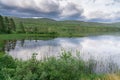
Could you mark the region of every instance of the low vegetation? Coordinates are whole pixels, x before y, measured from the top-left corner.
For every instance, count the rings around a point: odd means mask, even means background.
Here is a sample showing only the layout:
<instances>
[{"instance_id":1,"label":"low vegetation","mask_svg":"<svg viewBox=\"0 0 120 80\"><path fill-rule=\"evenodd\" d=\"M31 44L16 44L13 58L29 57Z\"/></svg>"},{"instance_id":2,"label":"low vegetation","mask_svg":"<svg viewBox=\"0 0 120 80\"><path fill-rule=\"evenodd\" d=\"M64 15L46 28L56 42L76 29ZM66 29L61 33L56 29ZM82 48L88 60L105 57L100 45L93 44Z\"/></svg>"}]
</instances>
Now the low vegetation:
<instances>
[{"instance_id":1,"label":"low vegetation","mask_svg":"<svg viewBox=\"0 0 120 80\"><path fill-rule=\"evenodd\" d=\"M69 53L64 52L59 58L52 57L43 59L44 60L36 60L36 54L33 54L32 58L30 60L26 61L25 61L14 59L11 56L5 55L4 56L0 58L0 80L120 80L120 77L116 74L96 74L92 68L93 68L91 64L88 65L78 57L76 58L71 55L71 53L67 52Z\"/></svg>"},{"instance_id":2,"label":"low vegetation","mask_svg":"<svg viewBox=\"0 0 120 80\"><path fill-rule=\"evenodd\" d=\"M101 76L94 73L92 69L91 68L91 67L85 65L84 61L80 60L82 59L72 57L70 54L64 54L58 58L53 57L47 58L43 60L36 60L35 55L35 54L31 57L33 58L27 61L24 61L16 60L11 57L7 55L6 57L6 55L0 58L0 80L57 80L55 79L60 80L94 80L101 79Z\"/></svg>"}]
</instances>

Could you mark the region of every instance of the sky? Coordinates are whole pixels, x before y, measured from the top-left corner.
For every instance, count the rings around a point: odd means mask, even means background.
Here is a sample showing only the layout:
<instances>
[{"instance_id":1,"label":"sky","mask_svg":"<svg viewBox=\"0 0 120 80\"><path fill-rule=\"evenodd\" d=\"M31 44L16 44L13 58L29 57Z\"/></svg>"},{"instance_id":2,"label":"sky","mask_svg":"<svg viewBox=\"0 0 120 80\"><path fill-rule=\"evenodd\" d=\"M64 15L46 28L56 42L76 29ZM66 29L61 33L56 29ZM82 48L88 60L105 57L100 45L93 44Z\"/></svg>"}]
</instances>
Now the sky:
<instances>
[{"instance_id":1,"label":"sky","mask_svg":"<svg viewBox=\"0 0 120 80\"><path fill-rule=\"evenodd\" d=\"M120 0L0 0L0 14L6 16L10 16L21 17L26 18L24 17L37 18L50 18L58 20L78 20L94 22L120 22Z\"/></svg>"}]
</instances>

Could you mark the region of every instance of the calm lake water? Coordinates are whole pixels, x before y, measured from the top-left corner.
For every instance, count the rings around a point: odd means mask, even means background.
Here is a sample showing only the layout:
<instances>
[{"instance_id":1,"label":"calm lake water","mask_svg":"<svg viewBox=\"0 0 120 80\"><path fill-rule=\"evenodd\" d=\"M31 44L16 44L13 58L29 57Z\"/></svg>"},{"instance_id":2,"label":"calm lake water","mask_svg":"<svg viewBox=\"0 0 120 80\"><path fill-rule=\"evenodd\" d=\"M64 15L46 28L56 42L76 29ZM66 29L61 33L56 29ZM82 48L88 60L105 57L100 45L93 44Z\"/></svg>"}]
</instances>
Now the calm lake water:
<instances>
[{"instance_id":1,"label":"calm lake water","mask_svg":"<svg viewBox=\"0 0 120 80\"><path fill-rule=\"evenodd\" d=\"M91 60L94 61L95 67L95 71L98 72L108 72L113 71L113 72L118 70L119 68L120 70L120 36L111 36L104 35L102 36L93 36L89 37L75 38L57 38L49 40L23 40L11 41L7 41L7 42L5 46L5 51L14 58L25 60L26 60L30 59L33 53L38 53L37 58L38 59L42 59L47 56L47 57L51 56L55 56L58 57L63 51L63 50L67 51L71 51L74 56L76 56L76 53L80 52L80 54L79 54L82 59L87 62L87 61Z\"/></svg>"}]
</instances>

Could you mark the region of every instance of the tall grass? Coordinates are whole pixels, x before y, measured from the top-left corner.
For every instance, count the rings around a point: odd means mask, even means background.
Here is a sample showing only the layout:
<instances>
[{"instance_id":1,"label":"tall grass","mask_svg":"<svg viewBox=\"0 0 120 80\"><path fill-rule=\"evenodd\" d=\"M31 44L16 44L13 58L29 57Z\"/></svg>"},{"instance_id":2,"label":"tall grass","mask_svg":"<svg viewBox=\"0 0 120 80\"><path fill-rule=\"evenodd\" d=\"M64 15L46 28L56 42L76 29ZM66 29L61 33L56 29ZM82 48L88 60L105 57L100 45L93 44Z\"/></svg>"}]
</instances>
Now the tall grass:
<instances>
[{"instance_id":1,"label":"tall grass","mask_svg":"<svg viewBox=\"0 0 120 80\"><path fill-rule=\"evenodd\" d=\"M74 57L69 53L70 54L64 53L66 54L62 54L59 58L52 57L43 59L44 60L36 60L36 55L34 54L31 59L27 61L17 60L16 60L11 57L7 55L8 56L2 56L4 57L0 58L0 66L1 64L0 71L0 80L98 80L96 79L101 78L101 76L94 73L89 66L86 66L84 62L84 60L83 62L80 58L76 58Z\"/></svg>"},{"instance_id":2,"label":"tall grass","mask_svg":"<svg viewBox=\"0 0 120 80\"><path fill-rule=\"evenodd\" d=\"M72 53L63 53L59 58L53 57L45 58L42 60L36 60L36 54L33 54L32 58L30 60L26 61L25 61L14 59L10 56L6 55L0 58L0 80L120 80L120 77L118 75L112 74L106 75L108 74L96 74L93 69L94 68L93 65L94 65L93 63L89 63L89 65L85 65L87 64L79 57L74 57L70 54Z\"/></svg>"}]
</instances>

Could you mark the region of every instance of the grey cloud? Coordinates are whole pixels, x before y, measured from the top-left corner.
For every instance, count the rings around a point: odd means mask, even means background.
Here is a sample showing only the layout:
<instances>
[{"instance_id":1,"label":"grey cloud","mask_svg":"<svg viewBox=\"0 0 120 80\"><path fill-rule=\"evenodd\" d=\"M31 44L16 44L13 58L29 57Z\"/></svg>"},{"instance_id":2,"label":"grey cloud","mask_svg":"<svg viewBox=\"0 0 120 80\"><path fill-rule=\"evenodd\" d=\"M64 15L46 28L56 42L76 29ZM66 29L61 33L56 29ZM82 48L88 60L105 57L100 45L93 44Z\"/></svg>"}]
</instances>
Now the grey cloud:
<instances>
[{"instance_id":1,"label":"grey cloud","mask_svg":"<svg viewBox=\"0 0 120 80\"><path fill-rule=\"evenodd\" d=\"M119 3L120 5L120 0L114 0L110 3L107 3L106 6L112 6Z\"/></svg>"},{"instance_id":2,"label":"grey cloud","mask_svg":"<svg viewBox=\"0 0 120 80\"><path fill-rule=\"evenodd\" d=\"M66 17L70 19L75 19L80 18L83 12L83 9L81 7L80 9L77 7L78 6L72 3L68 3L65 7L64 6L61 12L61 16Z\"/></svg>"},{"instance_id":3,"label":"grey cloud","mask_svg":"<svg viewBox=\"0 0 120 80\"><path fill-rule=\"evenodd\" d=\"M120 0L112 0L115 2L120 2Z\"/></svg>"},{"instance_id":4,"label":"grey cloud","mask_svg":"<svg viewBox=\"0 0 120 80\"><path fill-rule=\"evenodd\" d=\"M97 0L92 0L93 3L97 2L95 1Z\"/></svg>"},{"instance_id":5,"label":"grey cloud","mask_svg":"<svg viewBox=\"0 0 120 80\"><path fill-rule=\"evenodd\" d=\"M77 8L75 4L67 3L67 5L63 8L60 3L61 0L38 0L40 1L34 0L23 0L19 1L21 0L15 1L18 3L14 3L8 4L7 1L9 0L0 0L0 7L1 5L0 13L6 15L14 16L15 14L15 16L30 17L41 17L56 18L60 18L62 14L64 16L64 20L66 18L77 18L81 16L82 11L78 9ZM65 11L67 13L61 13ZM9 11L9 13L6 12ZM28 3L29 1L29 5Z\"/></svg>"},{"instance_id":6,"label":"grey cloud","mask_svg":"<svg viewBox=\"0 0 120 80\"><path fill-rule=\"evenodd\" d=\"M120 20L119 10L120 12L119 6L120 0L106 0L106 3L105 0L0 0L0 14L9 16L26 17L42 17L51 18L59 20L63 20L68 19L77 20L94 21L101 21L99 22L118 20L116 21Z\"/></svg>"},{"instance_id":7,"label":"grey cloud","mask_svg":"<svg viewBox=\"0 0 120 80\"><path fill-rule=\"evenodd\" d=\"M8 14L7 11L9 11L9 14L11 13L11 15L16 15L18 13L22 13L20 14L19 15L21 16L22 15L24 17L35 17L33 16L38 17L57 17L57 16L59 13L59 5L52 3L54 4L50 3L47 3L47 0L45 0L42 2L42 8L45 8L43 9L42 9L33 5L35 5L35 3L32 3L34 4L29 7L28 6L24 7L20 7L19 5L17 6L14 5L10 6L12 5L8 5L1 3L0 3L2 10L1 8L0 12L4 13L5 11L6 13L4 14ZM24 14L29 14L27 16ZM46 3L44 2L46 1ZM23 4L24 6L24 3ZM37 9L38 8L40 9Z\"/></svg>"}]
</instances>

